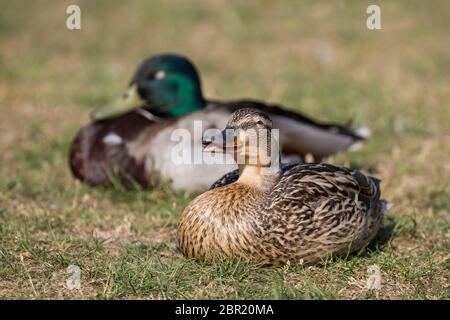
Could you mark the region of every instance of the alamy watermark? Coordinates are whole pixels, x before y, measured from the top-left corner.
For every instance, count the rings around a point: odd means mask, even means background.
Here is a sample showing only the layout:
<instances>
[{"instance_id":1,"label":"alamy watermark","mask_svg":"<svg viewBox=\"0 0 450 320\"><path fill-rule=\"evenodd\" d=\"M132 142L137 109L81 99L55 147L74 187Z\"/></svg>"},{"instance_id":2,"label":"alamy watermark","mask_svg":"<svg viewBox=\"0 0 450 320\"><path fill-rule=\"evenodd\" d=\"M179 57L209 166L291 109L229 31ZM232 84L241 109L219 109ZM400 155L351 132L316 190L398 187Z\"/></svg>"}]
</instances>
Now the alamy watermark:
<instances>
[{"instance_id":1,"label":"alamy watermark","mask_svg":"<svg viewBox=\"0 0 450 320\"><path fill-rule=\"evenodd\" d=\"M66 25L67 29L72 30L80 30L81 28L81 10L79 6L77 5L68 5L66 9L66 14L70 15L66 18Z\"/></svg>"},{"instance_id":2,"label":"alamy watermark","mask_svg":"<svg viewBox=\"0 0 450 320\"><path fill-rule=\"evenodd\" d=\"M372 265L367 268L367 273L368 275L366 283L366 289L371 290L375 290L377 291L381 289L381 274L380 267L377 265Z\"/></svg>"},{"instance_id":3,"label":"alamy watermark","mask_svg":"<svg viewBox=\"0 0 450 320\"><path fill-rule=\"evenodd\" d=\"M70 274L69 278L67 278L66 283L67 288L70 290L80 290L81 286L81 270L78 266L74 265L69 265L66 270L68 274Z\"/></svg>"},{"instance_id":4,"label":"alamy watermark","mask_svg":"<svg viewBox=\"0 0 450 320\"><path fill-rule=\"evenodd\" d=\"M369 16L366 21L366 25L369 30L380 30L381 28L381 10L379 6L377 5L369 5L366 10L366 13L370 15Z\"/></svg>"},{"instance_id":5,"label":"alamy watermark","mask_svg":"<svg viewBox=\"0 0 450 320\"><path fill-rule=\"evenodd\" d=\"M72 30L81 30L81 9L79 5L72 4L66 7L66 14L70 15L66 18L66 25L67 29ZM370 30L381 30L381 10L380 6L374 4L370 4L366 9L366 13L370 15L366 20L366 27Z\"/></svg>"}]
</instances>

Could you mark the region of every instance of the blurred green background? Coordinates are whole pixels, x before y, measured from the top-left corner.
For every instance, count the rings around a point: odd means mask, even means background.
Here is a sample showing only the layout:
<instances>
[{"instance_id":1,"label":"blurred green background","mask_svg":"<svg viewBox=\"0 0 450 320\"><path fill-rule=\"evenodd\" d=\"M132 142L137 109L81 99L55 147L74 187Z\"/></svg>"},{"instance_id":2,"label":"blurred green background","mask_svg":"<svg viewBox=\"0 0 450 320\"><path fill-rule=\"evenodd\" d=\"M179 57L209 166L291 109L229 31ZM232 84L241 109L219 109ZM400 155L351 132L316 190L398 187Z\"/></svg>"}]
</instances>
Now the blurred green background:
<instances>
[{"instance_id":1,"label":"blurred green background","mask_svg":"<svg viewBox=\"0 0 450 320\"><path fill-rule=\"evenodd\" d=\"M449 298L449 273L450 87L450 3L446 1L232 1L14 1L0 0L0 296L34 298L330 298ZM387 222L395 231L387 245L366 256L353 258L323 267L296 266L263 268L254 265L229 263L218 265L199 264L185 259L172 249L177 217L193 195L174 193L163 186L152 191L98 190L81 185L71 177L67 163L68 145L78 129L86 124L90 110L107 103L123 92L138 62L160 52L177 52L188 56L199 68L206 97L226 99L249 97L279 103L322 120L345 122L351 117L357 126L368 125L374 134L362 150L333 157L330 161L343 164L355 163L383 180L383 195L395 205ZM381 292L373 293L364 289L367 266L375 263L381 267L385 281ZM77 263L82 269L83 291L65 290L66 266ZM381 8L382 29L373 31L366 28L366 7L377 3ZM66 6L77 3L81 9L81 30L67 30Z\"/></svg>"}]
</instances>

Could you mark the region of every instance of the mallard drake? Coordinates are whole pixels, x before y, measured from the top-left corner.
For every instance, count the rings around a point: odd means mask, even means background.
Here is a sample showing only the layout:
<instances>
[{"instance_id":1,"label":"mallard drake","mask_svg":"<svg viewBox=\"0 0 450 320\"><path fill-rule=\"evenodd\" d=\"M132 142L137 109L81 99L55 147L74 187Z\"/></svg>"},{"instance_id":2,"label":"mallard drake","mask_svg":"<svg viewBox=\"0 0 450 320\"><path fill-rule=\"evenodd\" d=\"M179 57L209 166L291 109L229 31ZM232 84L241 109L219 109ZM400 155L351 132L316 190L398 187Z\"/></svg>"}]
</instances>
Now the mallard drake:
<instances>
[{"instance_id":1,"label":"mallard drake","mask_svg":"<svg viewBox=\"0 0 450 320\"><path fill-rule=\"evenodd\" d=\"M136 71L125 94L109 106L95 110L92 114L92 122L80 130L72 143L70 151L70 167L75 177L92 185L111 185L111 173L115 170L120 176L132 178L144 187L161 178L170 180L173 188L194 191L204 191L216 180L224 174L237 168L234 164L217 166L200 164L174 164L171 158L171 150L180 143L170 138L175 129L187 129L192 135L192 139L185 144L185 148L192 148L192 141L201 141L202 132L194 129L194 121L201 121L202 130L213 128L223 128L232 112L238 109L251 107L266 112L272 117L275 126L283 129L280 139L283 145L283 156L297 155L301 158L308 154L312 155L316 161L335 153L355 148L365 141L368 135L367 128L353 129L347 126L318 122L298 113L285 110L278 106L251 100L228 102L208 100L203 97L199 75L193 65L187 58L172 54L165 54L152 57L144 61Z\"/></svg>"},{"instance_id":2,"label":"mallard drake","mask_svg":"<svg viewBox=\"0 0 450 320\"><path fill-rule=\"evenodd\" d=\"M222 179L210 190L196 197L183 211L177 229L177 238L180 249L188 257L197 259L222 258L234 258L269 263L290 261L294 262L315 263L326 257L353 252L367 245L376 234L382 222L384 206L380 198L380 182L377 178L368 177L357 171L325 163L288 165L282 170L279 161L279 154L273 144L272 122L268 115L258 110L250 109L242 109L233 113L223 133L205 142L205 151L230 153L237 160L239 168L239 179L231 183L226 178ZM262 152L270 155L270 161L260 161ZM257 143L248 143L256 134ZM229 138L230 131L235 133ZM270 132L263 136L261 132Z\"/></svg>"}]
</instances>

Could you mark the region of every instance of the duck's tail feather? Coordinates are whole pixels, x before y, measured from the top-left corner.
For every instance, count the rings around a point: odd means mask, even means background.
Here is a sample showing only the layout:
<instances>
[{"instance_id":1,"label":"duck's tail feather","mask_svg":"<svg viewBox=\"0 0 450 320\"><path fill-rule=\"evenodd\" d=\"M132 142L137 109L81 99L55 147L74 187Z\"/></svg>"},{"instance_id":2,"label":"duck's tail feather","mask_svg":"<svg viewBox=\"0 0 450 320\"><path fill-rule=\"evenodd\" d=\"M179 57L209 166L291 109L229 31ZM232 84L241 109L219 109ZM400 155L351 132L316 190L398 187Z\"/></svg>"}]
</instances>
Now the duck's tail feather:
<instances>
[{"instance_id":1,"label":"duck's tail feather","mask_svg":"<svg viewBox=\"0 0 450 320\"><path fill-rule=\"evenodd\" d=\"M385 215L385 213L393 207L393 203L390 202L381 198L381 189L380 185L382 180L369 176L370 181L371 181L374 186L376 191L374 196L373 197L373 203L376 204L375 208L376 208L373 212L374 215L378 215L377 220L382 221Z\"/></svg>"},{"instance_id":2,"label":"duck's tail feather","mask_svg":"<svg viewBox=\"0 0 450 320\"><path fill-rule=\"evenodd\" d=\"M381 192L381 180L377 178L370 176L368 176L368 180L370 181L372 185L372 189L371 191L372 195L372 199L377 202L380 200Z\"/></svg>"},{"instance_id":3,"label":"duck's tail feather","mask_svg":"<svg viewBox=\"0 0 450 320\"><path fill-rule=\"evenodd\" d=\"M385 215L384 214L388 211L391 210L394 205L393 203L386 200L380 200L380 206L381 204L380 210L381 214Z\"/></svg>"},{"instance_id":4,"label":"duck's tail feather","mask_svg":"<svg viewBox=\"0 0 450 320\"><path fill-rule=\"evenodd\" d=\"M353 128L354 135L359 138L354 141L350 146L348 150L353 151L360 149L366 141L371 135L371 130L367 127L362 127L354 129Z\"/></svg>"},{"instance_id":5,"label":"duck's tail feather","mask_svg":"<svg viewBox=\"0 0 450 320\"><path fill-rule=\"evenodd\" d=\"M370 128L366 127L362 127L354 129L355 134L360 137L364 139L368 139L371 135L371 131Z\"/></svg>"}]
</instances>

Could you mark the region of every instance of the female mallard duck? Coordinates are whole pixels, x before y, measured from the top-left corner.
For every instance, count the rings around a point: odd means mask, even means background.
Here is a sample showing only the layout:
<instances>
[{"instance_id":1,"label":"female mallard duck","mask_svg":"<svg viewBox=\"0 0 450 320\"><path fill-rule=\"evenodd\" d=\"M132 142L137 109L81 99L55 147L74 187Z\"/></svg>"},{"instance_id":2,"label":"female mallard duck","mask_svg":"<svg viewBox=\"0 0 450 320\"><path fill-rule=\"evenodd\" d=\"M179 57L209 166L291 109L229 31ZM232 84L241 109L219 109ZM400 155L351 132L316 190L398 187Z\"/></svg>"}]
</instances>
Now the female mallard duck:
<instances>
[{"instance_id":1,"label":"female mallard duck","mask_svg":"<svg viewBox=\"0 0 450 320\"><path fill-rule=\"evenodd\" d=\"M234 102L223 102L206 100L203 96L198 73L190 61L180 55L164 54L147 59L141 64L131 81L127 92L115 103L107 107L96 110L92 115L93 122L81 129L71 146L70 155L70 166L75 177L92 185L110 185L111 172L116 171L120 176L132 178L144 187L156 178L164 178L170 180L173 188L180 189L204 191L216 180L224 174L237 168L234 164L220 166L199 164L174 164L170 151L180 142L170 138L175 129L187 129L193 137L181 147L191 150L192 142L201 141L202 131L209 128L222 128L233 111L242 108L251 107L268 113L273 118L275 127L284 128L280 138L283 148L283 155L297 155L301 157L310 154L317 160L340 151L354 148L364 142L367 136L367 129L353 129L335 124L324 124L310 119L298 113L285 110L275 105L268 105L257 101L245 100ZM195 120L201 121L202 130L194 130ZM201 144L197 149L201 152Z\"/></svg>"},{"instance_id":2,"label":"female mallard duck","mask_svg":"<svg viewBox=\"0 0 450 320\"><path fill-rule=\"evenodd\" d=\"M314 263L324 258L358 250L368 244L378 231L383 219L383 207L380 198L379 180L365 176L359 172L328 164L301 164L286 166L282 171L279 162L279 154L273 141L272 122L267 115L257 110L249 109L242 109L233 113L224 133L205 142L205 151L222 152L230 153L237 160L239 168L239 179L229 185L227 179L223 179L210 190L195 198L185 209L178 224L177 237L180 249L186 256L198 259L215 258L234 258L271 263L275 262L300 261L307 263ZM230 132L237 132L232 139L228 136ZM270 158L261 157L261 154L269 154ZM263 135L265 129L269 134Z\"/></svg>"}]
</instances>

